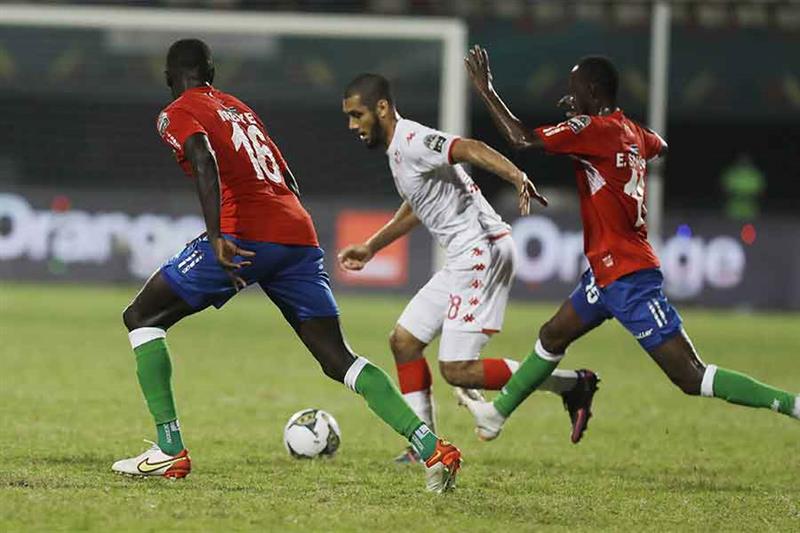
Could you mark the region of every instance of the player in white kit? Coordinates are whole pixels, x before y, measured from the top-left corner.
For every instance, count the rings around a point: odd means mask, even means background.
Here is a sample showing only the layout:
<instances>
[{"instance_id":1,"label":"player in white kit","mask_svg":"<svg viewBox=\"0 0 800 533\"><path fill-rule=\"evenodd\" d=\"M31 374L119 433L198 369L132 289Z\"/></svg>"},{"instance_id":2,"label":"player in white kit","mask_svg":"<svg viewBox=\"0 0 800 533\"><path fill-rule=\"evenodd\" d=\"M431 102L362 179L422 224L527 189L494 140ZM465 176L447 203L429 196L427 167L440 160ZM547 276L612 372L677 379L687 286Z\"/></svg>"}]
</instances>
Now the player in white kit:
<instances>
[{"instance_id":1,"label":"player in white kit","mask_svg":"<svg viewBox=\"0 0 800 533\"><path fill-rule=\"evenodd\" d=\"M500 331L515 270L514 248L509 227L492 208L460 163L475 165L515 185L519 192L519 207L523 215L528 214L531 197L546 207L547 202L523 172L504 156L480 141L453 136L400 117L395 108L388 81L380 75L362 73L349 85L344 94L343 110L349 119L349 126L369 148L385 148L396 187L404 201L391 221L364 243L346 247L338 254L340 265L347 270L360 270L377 252L422 223L446 251L447 263L410 301L391 333L390 343L397 367L401 392L419 417L433 428L434 412L431 390L432 378L422 351L440 334L439 364L441 375L463 395L477 395L474 389L500 390L520 363L509 359L479 358L491 335ZM579 441L588 422L592 399L598 379L592 371L556 370L546 383L545 389L562 395L572 421L572 442ZM410 448L397 461L418 462Z\"/></svg>"}]
</instances>

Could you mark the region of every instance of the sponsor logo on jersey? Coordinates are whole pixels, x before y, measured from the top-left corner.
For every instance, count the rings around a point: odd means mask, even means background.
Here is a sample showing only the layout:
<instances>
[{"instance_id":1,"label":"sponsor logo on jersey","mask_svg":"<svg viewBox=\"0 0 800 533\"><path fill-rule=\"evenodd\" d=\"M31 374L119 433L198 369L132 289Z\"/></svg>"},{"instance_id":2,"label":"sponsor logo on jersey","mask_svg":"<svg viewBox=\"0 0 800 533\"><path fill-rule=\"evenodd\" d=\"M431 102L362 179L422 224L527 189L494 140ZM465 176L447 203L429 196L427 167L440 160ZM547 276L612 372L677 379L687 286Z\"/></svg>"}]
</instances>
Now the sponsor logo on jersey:
<instances>
[{"instance_id":1,"label":"sponsor logo on jersey","mask_svg":"<svg viewBox=\"0 0 800 533\"><path fill-rule=\"evenodd\" d=\"M161 112L158 117L157 123L157 127L159 134L163 136L170 122L168 116L165 112Z\"/></svg>"},{"instance_id":2,"label":"sponsor logo on jersey","mask_svg":"<svg viewBox=\"0 0 800 533\"><path fill-rule=\"evenodd\" d=\"M614 266L614 260L612 254L609 253L602 258L603 265L609 268Z\"/></svg>"},{"instance_id":3,"label":"sponsor logo on jersey","mask_svg":"<svg viewBox=\"0 0 800 533\"><path fill-rule=\"evenodd\" d=\"M577 134L584 129L590 124L591 120L590 116L584 115L579 115L569 119L566 123L569 128L573 131L573 133Z\"/></svg>"},{"instance_id":4,"label":"sponsor logo on jersey","mask_svg":"<svg viewBox=\"0 0 800 533\"><path fill-rule=\"evenodd\" d=\"M416 136L416 132L415 131L411 131L406 137L407 143L411 144L410 143L415 136Z\"/></svg>"},{"instance_id":5,"label":"sponsor logo on jersey","mask_svg":"<svg viewBox=\"0 0 800 533\"><path fill-rule=\"evenodd\" d=\"M431 150L436 152L441 153L446 140L444 136L437 134L430 134L425 136L423 142L425 146Z\"/></svg>"},{"instance_id":6,"label":"sponsor logo on jersey","mask_svg":"<svg viewBox=\"0 0 800 533\"><path fill-rule=\"evenodd\" d=\"M544 135L547 137L566 131L567 127L562 122L561 124L554 126L546 128L543 131Z\"/></svg>"}]
</instances>

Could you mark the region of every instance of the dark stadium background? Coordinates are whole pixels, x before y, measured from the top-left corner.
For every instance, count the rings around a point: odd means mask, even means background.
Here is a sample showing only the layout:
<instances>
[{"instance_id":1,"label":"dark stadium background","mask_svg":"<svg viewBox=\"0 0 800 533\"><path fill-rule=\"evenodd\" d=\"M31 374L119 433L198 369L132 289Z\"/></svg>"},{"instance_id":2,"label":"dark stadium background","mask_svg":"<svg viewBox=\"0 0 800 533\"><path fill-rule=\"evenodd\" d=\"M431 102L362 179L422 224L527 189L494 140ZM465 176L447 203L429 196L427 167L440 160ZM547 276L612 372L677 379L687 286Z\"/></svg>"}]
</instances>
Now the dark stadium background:
<instances>
[{"instance_id":1,"label":"dark stadium background","mask_svg":"<svg viewBox=\"0 0 800 533\"><path fill-rule=\"evenodd\" d=\"M799 270L800 259L791 250L792 234L800 228L797 211L800 158L800 15L792 3L757 2L679 2L673 4L666 136L671 146L665 169L665 238L686 227L729 234L737 239L755 227L760 248L748 265L782 250L784 268ZM0 191L23 193L38 208L50 208L53 198L66 199L71 207L88 207L90 196L108 193L106 209L146 210L148 198L182 206L180 213L194 210L192 190L154 131L155 115L169 101L161 70L167 41L148 42L148 32L110 37L101 30L0 28ZM318 205L391 208L399 203L382 152L366 152L347 130L340 109L341 88L356 74L365 70L379 71L393 80L400 111L407 117L436 126L438 115L440 44L427 42L368 45L357 39L337 41L336 46L320 46L313 39L282 37L264 45L273 52L264 55L226 35L211 41L216 53L219 87L241 96L261 114L299 180L306 201L318 217L329 216ZM608 54L621 70L621 104L629 115L646 123L651 8L644 2L553 2L297 1L264 2L224 0L220 1L79 2L75 4L249 10L462 17L467 23L470 43L480 43L490 51L497 87L515 112L530 125L561 120L555 103L565 90L565 76L578 57L590 53ZM479 102L470 94L469 131L504 152L534 177L556 201L549 213L577 224L573 172L568 159L510 152ZM708 303L800 308L800 279L790 274L787 284L770 288L776 299L705 295ZM477 172L477 179L485 194L504 212L509 192L500 181ZM26 262L0 264L4 278L29 277ZM557 298L570 284L563 282L532 295ZM40 275L70 280L70 270L46 267ZM411 290L427 275L430 261L420 257L420 276L404 290ZM746 273L755 291L769 270ZM724 181L738 170L744 181ZM745 215L736 211L736 201L746 204Z\"/></svg>"}]
</instances>

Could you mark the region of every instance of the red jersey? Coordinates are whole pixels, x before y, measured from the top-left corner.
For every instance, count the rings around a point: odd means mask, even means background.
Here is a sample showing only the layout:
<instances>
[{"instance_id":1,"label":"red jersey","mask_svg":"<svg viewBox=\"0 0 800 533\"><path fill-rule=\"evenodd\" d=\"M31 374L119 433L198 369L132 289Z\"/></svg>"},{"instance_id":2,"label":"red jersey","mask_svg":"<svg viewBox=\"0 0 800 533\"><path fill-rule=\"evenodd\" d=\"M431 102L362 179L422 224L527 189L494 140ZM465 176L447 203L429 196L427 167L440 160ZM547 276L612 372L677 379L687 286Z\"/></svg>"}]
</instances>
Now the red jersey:
<instances>
[{"instance_id":1,"label":"red jersey","mask_svg":"<svg viewBox=\"0 0 800 533\"><path fill-rule=\"evenodd\" d=\"M317 235L311 218L297 197L287 185L284 175L288 167L278 148L267 134L263 122L248 106L233 96L209 86L188 89L159 114L157 124L158 133L174 151L178 162L185 172L191 176L191 166L184 153L183 146L187 138L196 133L204 133L208 138L218 165L221 194L220 229L223 234L230 234L242 239L294 245L318 245Z\"/></svg>"},{"instance_id":2,"label":"red jersey","mask_svg":"<svg viewBox=\"0 0 800 533\"><path fill-rule=\"evenodd\" d=\"M647 239L645 199L645 178L647 161L659 155L666 144L660 136L625 117L620 109L608 115L577 116L554 126L546 126L535 129L549 153L570 155L574 159L584 230L584 250L598 285L604 287L626 274L639 270L659 267L659 262Z\"/></svg>"}]
</instances>

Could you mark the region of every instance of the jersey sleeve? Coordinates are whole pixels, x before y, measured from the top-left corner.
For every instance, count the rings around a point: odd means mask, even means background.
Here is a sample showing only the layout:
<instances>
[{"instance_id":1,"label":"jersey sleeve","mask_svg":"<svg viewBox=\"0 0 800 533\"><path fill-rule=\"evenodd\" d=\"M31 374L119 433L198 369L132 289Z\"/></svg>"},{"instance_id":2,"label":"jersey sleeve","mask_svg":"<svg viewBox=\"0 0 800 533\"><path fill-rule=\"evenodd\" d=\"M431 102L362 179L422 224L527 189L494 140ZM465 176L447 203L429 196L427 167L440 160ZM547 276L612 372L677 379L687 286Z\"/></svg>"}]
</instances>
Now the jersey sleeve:
<instances>
[{"instance_id":1,"label":"jersey sleeve","mask_svg":"<svg viewBox=\"0 0 800 533\"><path fill-rule=\"evenodd\" d=\"M644 140L644 158L649 161L659 156L667 145L663 138L655 132L647 128L642 127L641 129Z\"/></svg>"},{"instance_id":2,"label":"jersey sleeve","mask_svg":"<svg viewBox=\"0 0 800 533\"><path fill-rule=\"evenodd\" d=\"M192 114L185 110L177 108L163 111L159 115L157 121L157 129L160 136L174 151L179 162L185 161L185 157L183 151L183 146L187 138L196 133L206 133L206 131L200 123L196 120Z\"/></svg>"},{"instance_id":3,"label":"jersey sleeve","mask_svg":"<svg viewBox=\"0 0 800 533\"><path fill-rule=\"evenodd\" d=\"M558 124L549 126L542 126L534 129L542 140L546 151L553 154L582 155L601 155L601 149L602 141L599 137L597 124L587 115L578 115Z\"/></svg>"},{"instance_id":4,"label":"jersey sleeve","mask_svg":"<svg viewBox=\"0 0 800 533\"><path fill-rule=\"evenodd\" d=\"M452 159L452 148L459 141L460 137L428 128L416 132L411 130L401 142L409 144L405 154L422 173L441 167L456 164Z\"/></svg>"}]
</instances>

